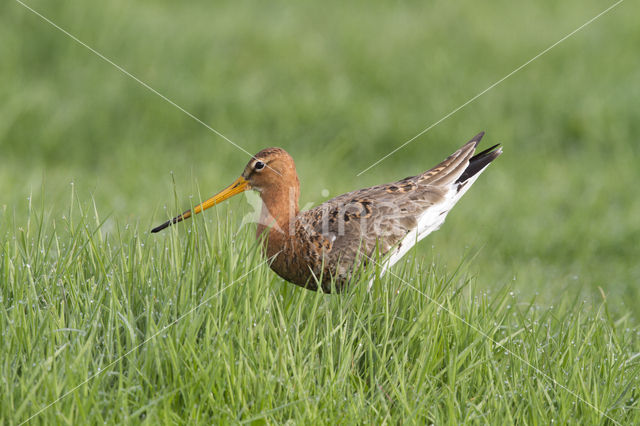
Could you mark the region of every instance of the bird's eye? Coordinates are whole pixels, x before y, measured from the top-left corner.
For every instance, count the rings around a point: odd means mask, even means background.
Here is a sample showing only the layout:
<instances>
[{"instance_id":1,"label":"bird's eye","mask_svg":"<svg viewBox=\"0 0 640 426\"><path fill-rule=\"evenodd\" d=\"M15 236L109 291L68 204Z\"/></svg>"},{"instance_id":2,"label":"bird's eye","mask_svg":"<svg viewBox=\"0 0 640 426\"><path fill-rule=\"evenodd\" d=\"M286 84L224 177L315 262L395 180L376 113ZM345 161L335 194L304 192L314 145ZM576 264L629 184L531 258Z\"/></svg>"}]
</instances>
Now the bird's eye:
<instances>
[{"instance_id":1,"label":"bird's eye","mask_svg":"<svg viewBox=\"0 0 640 426\"><path fill-rule=\"evenodd\" d=\"M265 163L261 161L257 161L254 165L254 169L257 170L261 170L265 167Z\"/></svg>"}]
</instances>

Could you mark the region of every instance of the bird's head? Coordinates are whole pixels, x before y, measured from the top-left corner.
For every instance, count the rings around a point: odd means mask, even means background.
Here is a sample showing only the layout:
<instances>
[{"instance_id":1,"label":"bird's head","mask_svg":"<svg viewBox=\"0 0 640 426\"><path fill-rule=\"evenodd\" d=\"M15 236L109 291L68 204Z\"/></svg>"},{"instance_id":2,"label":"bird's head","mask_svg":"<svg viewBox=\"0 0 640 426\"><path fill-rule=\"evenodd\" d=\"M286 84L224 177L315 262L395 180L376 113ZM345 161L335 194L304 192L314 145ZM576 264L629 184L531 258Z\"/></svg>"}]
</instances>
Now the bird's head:
<instances>
[{"instance_id":1,"label":"bird's head","mask_svg":"<svg viewBox=\"0 0 640 426\"><path fill-rule=\"evenodd\" d=\"M283 148L267 148L254 155L245 167L240 177L229 186L191 210L187 211L155 228L151 232L155 233L205 210L233 196L250 189L258 191L264 201L269 200L279 200L282 195L289 195L291 199L295 201L296 210L299 193L299 183L294 162L291 156Z\"/></svg>"}]
</instances>

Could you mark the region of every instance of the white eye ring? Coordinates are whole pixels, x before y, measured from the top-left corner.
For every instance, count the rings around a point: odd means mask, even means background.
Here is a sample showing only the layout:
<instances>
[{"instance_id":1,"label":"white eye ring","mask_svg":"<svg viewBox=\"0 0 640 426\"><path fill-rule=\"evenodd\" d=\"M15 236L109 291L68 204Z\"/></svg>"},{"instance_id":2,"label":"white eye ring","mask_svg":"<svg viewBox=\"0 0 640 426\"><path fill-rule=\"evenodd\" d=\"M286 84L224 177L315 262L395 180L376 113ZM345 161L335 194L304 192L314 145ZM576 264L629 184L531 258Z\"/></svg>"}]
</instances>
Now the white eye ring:
<instances>
[{"instance_id":1,"label":"white eye ring","mask_svg":"<svg viewBox=\"0 0 640 426\"><path fill-rule=\"evenodd\" d=\"M254 165L254 170L261 170L265 167L265 163L261 161L257 161Z\"/></svg>"}]
</instances>

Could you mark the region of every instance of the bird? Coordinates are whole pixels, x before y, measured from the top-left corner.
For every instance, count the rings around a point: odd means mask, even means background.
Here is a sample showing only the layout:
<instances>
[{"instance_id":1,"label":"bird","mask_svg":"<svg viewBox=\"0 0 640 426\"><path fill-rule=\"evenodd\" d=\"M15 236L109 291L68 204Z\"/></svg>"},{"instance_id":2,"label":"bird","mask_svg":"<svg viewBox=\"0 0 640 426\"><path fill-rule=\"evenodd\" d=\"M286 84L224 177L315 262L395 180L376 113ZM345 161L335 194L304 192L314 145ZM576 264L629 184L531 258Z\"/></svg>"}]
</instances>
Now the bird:
<instances>
[{"instance_id":1,"label":"bird","mask_svg":"<svg viewBox=\"0 0 640 426\"><path fill-rule=\"evenodd\" d=\"M282 148L266 148L254 155L245 167L241 175L232 184L204 202L151 230L153 234L205 210L235 195L251 189L259 193L262 205L255 235L262 241L262 247L272 270L284 280L313 291L321 290L326 293L344 291L358 267L373 261L376 256L383 259L381 275L398 261L417 243L443 224L448 213L490 163L503 153L500 143L474 155L476 148L485 133L481 132L439 164L423 173L397 181L345 193L304 212L299 209L300 184L293 158Z\"/></svg>"}]
</instances>

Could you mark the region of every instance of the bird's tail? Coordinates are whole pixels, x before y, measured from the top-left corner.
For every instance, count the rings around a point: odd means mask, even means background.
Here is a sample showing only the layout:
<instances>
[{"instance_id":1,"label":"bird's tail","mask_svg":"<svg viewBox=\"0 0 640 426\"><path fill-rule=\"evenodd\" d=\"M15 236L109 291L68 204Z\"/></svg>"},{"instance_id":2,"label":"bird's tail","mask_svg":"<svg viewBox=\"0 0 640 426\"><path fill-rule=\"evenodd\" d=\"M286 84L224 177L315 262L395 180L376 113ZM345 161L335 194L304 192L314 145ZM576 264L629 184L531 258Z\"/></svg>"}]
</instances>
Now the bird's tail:
<instances>
[{"instance_id":1,"label":"bird's tail","mask_svg":"<svg viewBox=\"0 0 640 426\"><path fill-rule=\"evenodd\" d=\"M502 147L498 144L497 144L475 155L470 159L467 167L459 177L455 183L463 183L480 172L490 163L502 154Z\"/></svg>"}]
</instances>

